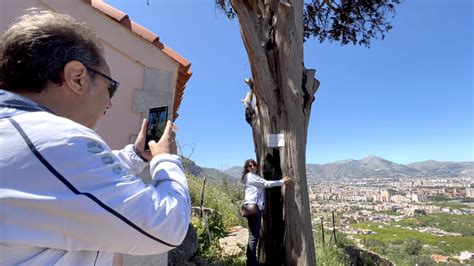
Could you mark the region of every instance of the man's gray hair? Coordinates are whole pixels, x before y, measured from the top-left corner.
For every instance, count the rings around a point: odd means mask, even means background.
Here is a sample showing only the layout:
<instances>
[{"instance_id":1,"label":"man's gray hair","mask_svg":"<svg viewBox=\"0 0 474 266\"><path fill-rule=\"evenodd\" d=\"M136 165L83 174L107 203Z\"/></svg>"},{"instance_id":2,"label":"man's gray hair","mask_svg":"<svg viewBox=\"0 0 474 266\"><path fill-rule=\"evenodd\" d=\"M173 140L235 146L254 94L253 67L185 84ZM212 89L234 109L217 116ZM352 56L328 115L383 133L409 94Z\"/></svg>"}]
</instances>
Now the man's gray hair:
<instances>
[{"instance_id":1,"label":"man's gray hair","mask_svg":"<svg viewBox=\"0 0 474 266\"><path fill-rule=\"evenodd\" d=\"M68 15L34 9L21 17L5 32L0 41L0 87L12 91L21 90L41 92L49 80L57 85L63 81L61 74L67 62L75 60L82 62L86 67L97 68L104 66L103 49L96 34L85 24Z\"/></svg>"}]
</instances>

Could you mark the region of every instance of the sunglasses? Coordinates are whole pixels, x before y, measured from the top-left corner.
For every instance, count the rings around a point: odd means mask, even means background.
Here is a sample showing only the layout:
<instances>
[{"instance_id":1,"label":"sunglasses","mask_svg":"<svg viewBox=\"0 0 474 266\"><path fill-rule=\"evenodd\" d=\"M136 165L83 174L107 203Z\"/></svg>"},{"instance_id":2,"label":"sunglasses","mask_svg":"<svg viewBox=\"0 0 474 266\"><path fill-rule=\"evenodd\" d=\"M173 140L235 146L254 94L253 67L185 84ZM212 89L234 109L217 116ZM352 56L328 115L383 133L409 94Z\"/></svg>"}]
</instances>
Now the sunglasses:
<instances>
[{"instance_id":1,"label":"sunglasses","mask_svg":"<svg viewBox=\"0 0 474 266\"><path fill-rule=\"evenodd\" d=\"M110 98L112 98L117 90L120 84L119 82L115 80L101 72L93 68L89 67L86 66L86 69L100 75L109 81L110 83L108 87L109 95Z\"/></svg>"},{"instance_id":2,"label":"sunglasses","mask_svg":"<svg viewBox=\"0 0 474 266\"><path fill-rule=\"evenodd\" d=\"M252 168L253 167L258 167L254 164L250 164L247 166Z\"/></svg>"}]
</instances>

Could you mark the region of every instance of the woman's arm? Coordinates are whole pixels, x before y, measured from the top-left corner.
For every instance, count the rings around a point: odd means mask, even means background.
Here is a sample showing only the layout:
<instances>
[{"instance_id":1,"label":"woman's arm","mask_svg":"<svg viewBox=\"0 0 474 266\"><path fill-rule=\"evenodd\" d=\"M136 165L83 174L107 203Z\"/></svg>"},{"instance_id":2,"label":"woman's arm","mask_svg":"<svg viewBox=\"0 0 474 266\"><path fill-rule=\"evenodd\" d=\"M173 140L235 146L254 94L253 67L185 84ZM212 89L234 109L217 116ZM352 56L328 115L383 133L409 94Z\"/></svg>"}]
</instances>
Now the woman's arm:
<instances>
[{"instance_id":1,"label":"woman's arm","mask_svg":"<svg viewBox=\"0 0 474 266\"><path fill-rule=\"evenodd\" d=\"M274 187L278 186L282 186L284 184L284 180L283 179L279 180L266 180L255 174L249 173L247 175L247 182L249 185L253 185L257 187L266 188Z\"/></svg>"}]
</instances>

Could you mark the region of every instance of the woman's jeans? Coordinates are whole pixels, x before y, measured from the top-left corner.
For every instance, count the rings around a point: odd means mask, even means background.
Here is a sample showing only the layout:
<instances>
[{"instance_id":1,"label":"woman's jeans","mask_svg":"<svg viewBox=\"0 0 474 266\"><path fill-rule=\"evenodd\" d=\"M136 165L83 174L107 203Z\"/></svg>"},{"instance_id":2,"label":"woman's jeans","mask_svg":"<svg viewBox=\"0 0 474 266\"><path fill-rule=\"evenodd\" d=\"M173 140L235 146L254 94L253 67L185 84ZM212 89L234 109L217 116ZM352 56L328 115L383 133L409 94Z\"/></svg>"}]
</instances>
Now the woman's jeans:
<instances>
[{"instance_id":1,"label":"woman's jeans","mask_svg":"<svg viewBox=\"0 0 474 266\"><path fill-rule=\"evenodd\" d=\"M254 266L259 265L257 258L257 246L259 238L261 223L261 214L260 211L258 215L250 216L246 217L248 221L249 233L248 244L246 253L247 259L247 265L250 266Z\"/></svg>"}]
</instances>

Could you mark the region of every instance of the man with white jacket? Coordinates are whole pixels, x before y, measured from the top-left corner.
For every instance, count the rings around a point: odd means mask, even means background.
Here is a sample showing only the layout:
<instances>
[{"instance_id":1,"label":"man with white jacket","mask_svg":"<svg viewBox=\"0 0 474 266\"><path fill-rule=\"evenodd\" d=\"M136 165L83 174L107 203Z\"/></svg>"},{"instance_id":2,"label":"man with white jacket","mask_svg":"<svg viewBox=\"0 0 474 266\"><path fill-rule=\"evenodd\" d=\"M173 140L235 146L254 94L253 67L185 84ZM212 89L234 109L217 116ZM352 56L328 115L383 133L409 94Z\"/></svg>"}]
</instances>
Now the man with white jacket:
<instances>
[{"instance_id":1,"label":"man with white jacket","mask_svg":"<svg viewBox=\"0 0 474 266\"><path fill-rule=\"evenodd\" d=\"M180 245L187 232L190 216L190 199L188 187L180 159L176 154L175 134L172 123L168 122L164 135L158 143L150 141L150 152L144 151L146 124L144 120L136 142L119 151L112 151L93 129L107 110L112 107L111 99L119 84L112 78L97 37L87 26L67 15L46 11L33 11L21 18L6 31L0 42L0 265L112 265L114 253L142 255L163 253ZM153 182L147 186L136 175L142 171L149 161Z\"/></svg>"}]
</instances>

